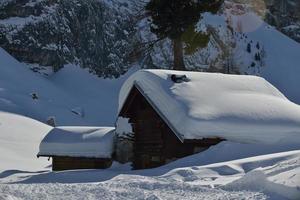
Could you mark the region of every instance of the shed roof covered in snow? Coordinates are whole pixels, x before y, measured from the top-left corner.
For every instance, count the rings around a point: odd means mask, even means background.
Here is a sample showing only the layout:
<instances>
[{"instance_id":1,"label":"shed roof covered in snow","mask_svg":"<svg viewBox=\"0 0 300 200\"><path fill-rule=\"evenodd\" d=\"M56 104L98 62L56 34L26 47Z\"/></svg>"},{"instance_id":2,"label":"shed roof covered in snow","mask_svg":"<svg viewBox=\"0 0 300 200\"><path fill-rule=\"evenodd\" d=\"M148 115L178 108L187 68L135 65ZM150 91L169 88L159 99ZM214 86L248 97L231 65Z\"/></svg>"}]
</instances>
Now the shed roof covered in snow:
<instances>
[{"instance_id":1,"label":"shed roof covered in snow","mask_svg":"<svg viewBox=\"0 0 300 200\"><path fill-rule=\"evenodd\" d=\"M182 142L186 139L197 139L219 137L225 139L244 142L256 142L271 143L286 140L295 141L295 136L300 142L300 106L291 102L280 92L272 85L264 79L256 76L234 75L228 75L216 73L189 72L165 70L141 70L132 75L125 83L120 91L119 102L119 111L120 113L132 88L134 85ZM180 78L177 82L176 77ZM181 77L183 75L187 77Z\"/></svg>"},{"instance_id":2,"label":"shed roof covered in snow","mask_svg":"<svg viewBox=\"0 0 300 200\"><path fill-rule=\"evenodd\" d=\"M38 156L60 156L75 157L98 158L111 158L113 152L114 134L114 127L58 127L52 129L44 138L40 144Z\"/></svg>"}]
</instances>

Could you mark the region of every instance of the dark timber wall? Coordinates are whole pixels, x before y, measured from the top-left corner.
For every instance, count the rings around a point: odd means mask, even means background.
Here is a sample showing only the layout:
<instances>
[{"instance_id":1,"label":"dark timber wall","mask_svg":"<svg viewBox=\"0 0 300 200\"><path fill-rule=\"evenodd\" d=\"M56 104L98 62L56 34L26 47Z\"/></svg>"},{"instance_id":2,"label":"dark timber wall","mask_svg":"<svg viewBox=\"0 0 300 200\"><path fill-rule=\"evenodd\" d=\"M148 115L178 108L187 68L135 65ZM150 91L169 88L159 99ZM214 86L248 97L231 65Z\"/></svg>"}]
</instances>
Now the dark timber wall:
<instances>
[{"instance_id":1,"label":"dark timber wall","mask_svg":"<svg viewBox=\"0 0 300 200\"><path fill-rule=\"evenodd\" d=\"M133 165L134 169L140 169L157 167L177 159L183 157L206 150L209 146L214 145L222 141L221 139L186 140L182 143L173 132L152 107L135 86L131 91L120 113L120 116L129 118L133 126L133 132L135 133L134 152Z\"/></svg>"},{"instance_id":2,"label":"dark timber wall","mask_svg":"<svg viewBox=\"0 0 300 200\"><path fill-rule=\"evenodd\" d=\"M91 158L84 158L64 157L59 157L61 156L55 157L54 155L52 162L52 170L55 171L69 170L78 169L104 169L110 167L112 163L112 161L111 159Z\"/></svg>"}]
</instances>

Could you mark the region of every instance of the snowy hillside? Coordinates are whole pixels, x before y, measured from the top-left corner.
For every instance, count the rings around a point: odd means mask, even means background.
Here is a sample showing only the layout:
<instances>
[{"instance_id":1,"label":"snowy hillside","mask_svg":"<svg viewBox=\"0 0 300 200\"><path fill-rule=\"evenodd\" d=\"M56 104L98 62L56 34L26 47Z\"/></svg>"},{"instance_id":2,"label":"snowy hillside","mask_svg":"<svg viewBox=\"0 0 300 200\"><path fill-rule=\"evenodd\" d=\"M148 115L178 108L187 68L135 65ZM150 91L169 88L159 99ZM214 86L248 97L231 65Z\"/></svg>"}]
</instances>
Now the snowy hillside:
<instances>
[{"instance_id":1,"label":"snowy hillside","mask_svg":"<svg viewBox=\"0 0 300 200\"><path fill-rule=\"evenodd\" d=\"M227 10L227 14L231 16L232 22L235 29L237 32L239 25L245 35L243 40L239 40L237 46L237 58L244 67L250 67L249 59L253 60L255 53L263 54L261 59L261 71L258 71L258 75L261 75L273 84L291 100L299 104L300 102L300 95L298 87L300 84L300 80L298 74L300 74L300 59L299 55L300 51L300 44L286 36L264 22L253 12L249 11L240 15L233 15L232 10ZM251 55L247 54L241 55L239 52L247 50L247 44L251 44L252 50ZM260 43L260 47L255 46ZM244 68L244 72L248 70Z\"/></svg>"},{"instance_id":2,"label":"snowy hillside","mask_svg":"<svg viewBox=\"0 0 300 200\"><path fill-rule=\"evenodd\" d=\"M218 32L225 44L232 45L232 60L231 65L239 68L242 74L252 74L264 77L267 80L275 86L286 96L295 103L300 103L300 95L298 87L300 84L300 80L298 75L300 72L300 59L299 55L300 51L300 44L278 31L273 27L267 24L251 9L244 5L228 3L227 1L225 13L218 16L205 15L203 21L208 26L213 26ZM233 33L228 33L227 28L228 26L233 28ZM259 59L255 58L258 53Z\"/></svg>"},{"instance_id":3,"label":"snowy hillside","mask_svg":"<svg viewBox=\"0 0 300 200\"><path fill-rule=\"evenodd\" d=\"M280 90L291 100L299 104L300 102L300 94L299 90L300 80L298 74L300 74L300 59L299 55L300 51L300 44L285 36L268 25L264 24L264 25L260 27L258 31L256 32L249 33L249 36L257 41L259 41L264 44L265 49L267 53L266 54L265 68L262 69L262 76L275 85Z\"/></svg>"},{"instance_id":4,"label":"snowy hillside","mask_svg":"<svg viewBox=\"0 0 300 200\"><path fill-rule=\"evenodd\" d=\"M17 61L3 50L0 47L0 110L19 114L33 118L38 120L44 122L50 117L55 117L57 125L113 125L117 109L117 100L119 89L126 78L125 76L117 80L101 79L96 76L90 74L85 70L75 66L67 66L59 72L48 77L34 73L25 66ZM33 99L33 95L37 95L38 99Z\"/></svg>"}]
</instances>

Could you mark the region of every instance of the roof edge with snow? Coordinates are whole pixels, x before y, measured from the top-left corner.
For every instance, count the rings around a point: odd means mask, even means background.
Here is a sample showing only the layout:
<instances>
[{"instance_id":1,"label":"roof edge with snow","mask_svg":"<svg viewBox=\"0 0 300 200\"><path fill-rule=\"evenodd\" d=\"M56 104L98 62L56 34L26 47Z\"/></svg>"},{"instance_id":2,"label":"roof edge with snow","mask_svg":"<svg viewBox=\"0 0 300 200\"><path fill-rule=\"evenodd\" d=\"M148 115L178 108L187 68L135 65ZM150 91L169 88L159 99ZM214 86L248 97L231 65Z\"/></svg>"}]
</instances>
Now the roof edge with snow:
<instances>
[{"instance_id":1,"label":"roof edge with snow","mask_svg":"<svg viewBox=\"0 0 300 200\"><path fill-rule=\"evenodd\" d=\"M168 119L159 109L151 99L152 98L149 98L145 92L143 92L142 88L138 85L136 81L135 81L133 86L131 86L133 87L131 88L136 87L138 90L147 101L153 108L162 119L174 133L179 140L183 143L185 139L184 138L179 132L172 124Z\"/></svg>"},{"instance_id":2,"label":"roof edge with snow","mask_svg":"<svg viewBox=\"0 0 300 200\"><path fill-rule=\"evenodd\" d=\"M41 142L39 147L39 151L36 157L52 157L56 156L67 157L96 158L111 158L114 151L114 147L115 127L56 127L51 130L44 138Z\"/></svg>"},{"instance_id":3,"label":"roof edge with snow","mask_svg":"<svg viewBox=\"0 0 300 200\"><path fill-rule=\"evenodd\" d=\"M119 102L118 115L119 117L126 101L129 97L131 91L135 88L146 100L182 143L187 140L201 139L206 138L218 138L241 142L258 143L276 143L282 141L296 142L289 137L300 138L300 106L291 102L275 87L263 78L255 76L237 75L228 75L217 73L194 72L167 70L140 70L132 75L122 86L119 96ZM176 82L172 78L173 75L180 77L186 77L187 81Z\"/></svg>"}]
</instances>

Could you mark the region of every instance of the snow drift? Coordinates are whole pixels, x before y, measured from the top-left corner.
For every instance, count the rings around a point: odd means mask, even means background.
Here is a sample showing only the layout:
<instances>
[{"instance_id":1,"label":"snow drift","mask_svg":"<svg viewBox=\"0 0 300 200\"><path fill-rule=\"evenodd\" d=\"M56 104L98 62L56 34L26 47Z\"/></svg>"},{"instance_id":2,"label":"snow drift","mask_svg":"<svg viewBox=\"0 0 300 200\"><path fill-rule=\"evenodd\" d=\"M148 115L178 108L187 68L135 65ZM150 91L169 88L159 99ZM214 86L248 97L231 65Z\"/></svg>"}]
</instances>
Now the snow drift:
<instances>
[{"instance_id":1,"label":"snow drift","mask_svg":"<svg viewBox=\"0 0 300 200\"><path fill-rule=\"evenodd\" d=\"M42 139L52 128L35 120L22 116L14 114L4 112L0 111L0 147L1 157L0 172L6 170L40 170L44 169L47 165L46 159L36 159L36 154L38 150L38 144Z\"/></svg>"}]
</instances>

